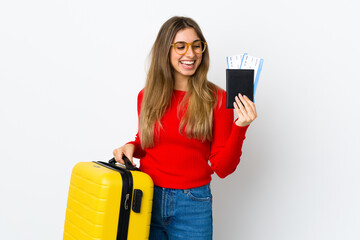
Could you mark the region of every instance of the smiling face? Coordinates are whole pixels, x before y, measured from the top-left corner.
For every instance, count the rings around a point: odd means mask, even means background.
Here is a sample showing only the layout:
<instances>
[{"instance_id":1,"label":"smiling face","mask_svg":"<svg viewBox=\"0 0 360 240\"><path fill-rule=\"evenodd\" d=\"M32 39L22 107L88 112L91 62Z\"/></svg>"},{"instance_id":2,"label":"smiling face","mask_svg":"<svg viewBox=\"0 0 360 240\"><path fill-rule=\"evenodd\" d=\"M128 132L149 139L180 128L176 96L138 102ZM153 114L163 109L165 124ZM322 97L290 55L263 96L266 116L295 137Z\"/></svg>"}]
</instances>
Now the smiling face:
<instances>
[{"instance_id":1,"label":"smiling face","mask_svg":"<svg viewBox=\"0 0 360 240\"><path fill-rule=\"evenodd\" d=\"M190 76L194 75L202 60L202 54L196 54L190 45L187 52L183 55L178 54L172 46L170 53L170 61L173 68L174 72L175 81L179 81L187 80ZM185 28L185 29L178 31L174 38L173 43L180 42L192 43L197 40L201 40L193 28Z\"/></svg>"}]
</instances>

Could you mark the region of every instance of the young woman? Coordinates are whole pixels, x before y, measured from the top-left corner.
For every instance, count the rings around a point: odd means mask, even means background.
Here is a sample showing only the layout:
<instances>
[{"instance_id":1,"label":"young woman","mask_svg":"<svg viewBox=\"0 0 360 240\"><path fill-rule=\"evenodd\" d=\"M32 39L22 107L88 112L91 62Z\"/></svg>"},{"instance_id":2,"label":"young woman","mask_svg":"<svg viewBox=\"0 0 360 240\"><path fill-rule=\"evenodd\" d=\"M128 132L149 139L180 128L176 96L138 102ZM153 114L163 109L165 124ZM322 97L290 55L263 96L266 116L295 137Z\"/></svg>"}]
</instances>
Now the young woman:
<instances>
[{"instance_id":1,"label":"young woman","mask_svg":"<svg viewBox=\"0 0 360 240\"><path fill-rule=\"evenodd\" d=\"M140 169L151 176L155 185L154 192L153 209L150 232L150 239L160 240L165 239L212 239L212 197L210 187L211 175L215 172L219 177L223 178L235 171L242 153L242 147L246 131L249 125L257 116L255 105L248 97L239 95L235 100L233 104L238 117L234 123L234 111L226 108L226 92L206 79L209 66L209 50L205 39L198 25L194 20L184 17L172 17L164 23L158 34L151 53L151 63L147 76L145 87L138 96L139 129L135 140L113 151L114 157L118 162L123 163L122 157L123 153L132 161L133 157L140 158Z\"/></svg>"}]
</instances>

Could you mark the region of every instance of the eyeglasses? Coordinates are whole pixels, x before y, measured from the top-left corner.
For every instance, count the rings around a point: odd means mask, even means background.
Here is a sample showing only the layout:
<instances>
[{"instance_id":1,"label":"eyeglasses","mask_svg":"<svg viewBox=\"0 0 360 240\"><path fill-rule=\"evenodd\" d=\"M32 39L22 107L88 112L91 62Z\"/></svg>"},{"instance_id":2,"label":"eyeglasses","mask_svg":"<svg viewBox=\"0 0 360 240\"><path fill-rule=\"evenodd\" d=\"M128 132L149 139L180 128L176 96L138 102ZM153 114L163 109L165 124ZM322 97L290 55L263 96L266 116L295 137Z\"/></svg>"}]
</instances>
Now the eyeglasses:
<instances>
[{"instance_id":1,"label":"eyeglasses","mask_svg":"<svg viewBox=\"0 0 360 240\"><path fill-rule=\"evenodd\" d=\"M171 44L172 47L174 48L175 52L181 55L185 55L186 54L188 50L190 45L191 45L193 52L197 54L200 54L204 52L206 48L207 44L206 42L199 40L197 40L191 43L184 42L182 41Z\"/></svg>"}]
</instances>

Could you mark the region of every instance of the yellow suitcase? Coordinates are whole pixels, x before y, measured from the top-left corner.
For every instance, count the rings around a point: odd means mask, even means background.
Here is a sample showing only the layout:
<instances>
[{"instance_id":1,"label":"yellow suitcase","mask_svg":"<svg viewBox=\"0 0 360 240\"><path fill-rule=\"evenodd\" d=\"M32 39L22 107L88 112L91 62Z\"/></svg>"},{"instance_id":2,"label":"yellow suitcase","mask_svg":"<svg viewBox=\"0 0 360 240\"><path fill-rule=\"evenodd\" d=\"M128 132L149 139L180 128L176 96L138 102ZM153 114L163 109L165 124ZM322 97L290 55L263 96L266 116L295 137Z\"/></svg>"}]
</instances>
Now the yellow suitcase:
<instances>
[{"instance_id":1,"label":"yellow suitcase","mask_svg":"<svg viewBox=\"0 0 360 240\"><path fill-rule=\"evenodd\" d=\"M72 172L69 191L66 213L63 240L126 240L124 239L134 240L149 239L153 194L153 182L150 176L133 167L128 159L124 155L125 166L120 167L113 158L108 162L81 162L75 165Z\"/></svg>"}]
</instances>

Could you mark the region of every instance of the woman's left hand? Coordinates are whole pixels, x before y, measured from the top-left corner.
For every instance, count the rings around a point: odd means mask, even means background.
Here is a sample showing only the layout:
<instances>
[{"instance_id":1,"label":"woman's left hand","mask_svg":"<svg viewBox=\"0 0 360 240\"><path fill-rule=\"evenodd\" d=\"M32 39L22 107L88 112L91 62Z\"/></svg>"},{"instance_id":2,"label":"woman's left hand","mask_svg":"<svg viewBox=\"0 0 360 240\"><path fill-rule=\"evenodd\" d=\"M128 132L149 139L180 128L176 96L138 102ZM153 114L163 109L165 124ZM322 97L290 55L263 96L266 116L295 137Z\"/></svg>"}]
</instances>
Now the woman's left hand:
<instances>
[{"instance_id":1,"label":"woman's left hand","mask_svg":"<svg viewBox=\"0 0 360 240\"><path fill-rule=\"evenodd\" d=\"M237 121L234 123L238 126L248 126L257 116L255 104L246 96L244 95L243 97L240 93L235 97L235 101L233 104L238 117Z\"/></svg>"}]
</instances>

